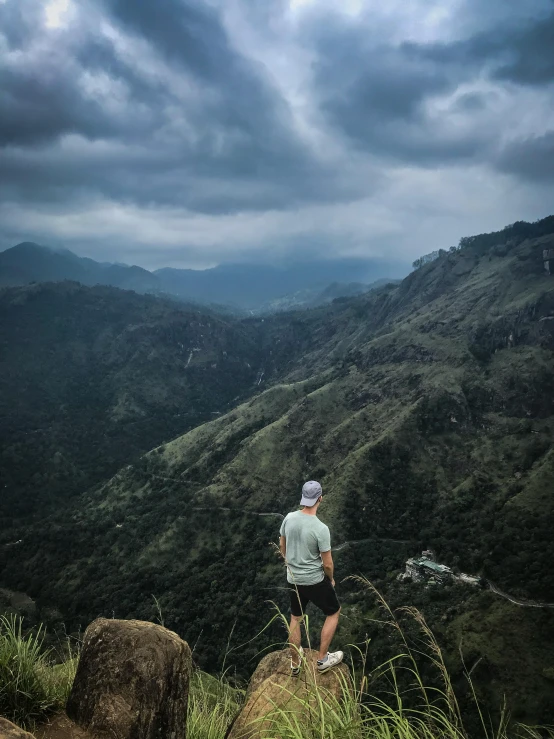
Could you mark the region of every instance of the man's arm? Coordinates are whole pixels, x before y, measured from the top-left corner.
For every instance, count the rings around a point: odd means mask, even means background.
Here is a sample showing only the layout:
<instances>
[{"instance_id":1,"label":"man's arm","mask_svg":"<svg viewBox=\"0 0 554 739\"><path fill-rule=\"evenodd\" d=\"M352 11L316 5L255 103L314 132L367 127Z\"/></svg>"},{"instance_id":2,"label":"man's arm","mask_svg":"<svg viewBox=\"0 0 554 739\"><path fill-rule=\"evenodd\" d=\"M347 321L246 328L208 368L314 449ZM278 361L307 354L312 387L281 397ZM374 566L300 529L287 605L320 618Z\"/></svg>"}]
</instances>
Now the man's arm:
<instances>
[{"instance_id":1,"label":"man's arm","mask_svg":"<svg viewBox=\"0 0 554 739\"><path fill-rule=\"evenodd\" d=\"M331 582L333 586L335 586L334 575L334 567L331 550L320 553L321 555L324 571L327 576Z\"/></svg>"},{"instance_id":2,"label":"man's arm","mask_svg":"<svg viewBox=\"0 0 554 739\"><path fill-rule=\"evenodd\" d=\"M280 536L279 546L280 552L284 560L286 561L286 537L282 536Z\"/></svg>"}]
</instances>

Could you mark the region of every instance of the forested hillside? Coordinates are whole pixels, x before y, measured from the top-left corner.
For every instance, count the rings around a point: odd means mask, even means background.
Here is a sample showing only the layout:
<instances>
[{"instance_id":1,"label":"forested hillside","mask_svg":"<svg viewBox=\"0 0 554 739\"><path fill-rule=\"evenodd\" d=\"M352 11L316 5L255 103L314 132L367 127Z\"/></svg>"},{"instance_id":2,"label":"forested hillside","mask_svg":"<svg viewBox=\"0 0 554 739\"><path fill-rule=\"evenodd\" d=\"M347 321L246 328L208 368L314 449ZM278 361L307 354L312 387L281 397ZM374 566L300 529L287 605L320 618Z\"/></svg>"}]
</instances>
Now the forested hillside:
<instances>
[{"instance_id":1,"label":"forested hillside","mask_svg":"<svg viewBox=\"0 0 554 739\"><path fill-rule=\"evenodd\" d=\"M37 511L44 515L44 505L82 492L154 446L226 410L229 404L254 390L261 367L270 377L274 368L256 329L210 313L145 296L104 287L89 288L68 282L6 289L0 292L0 465L3 493L0 503L1 516L17 517Z\"/></svg>"},{"instance_id":2,"label":"forested hillside","mask_svg":"<svg viewBox=\"0 0 554 739\"><path fill-rule=\"evenodd\" d=\"M492 593L450 586L435 591L395 581L407 557L431 546L444 563L485 577L513 595L554 604L553 544L554 424L554 277L545 268L543 250L554 249L554 232L547 221L463 241L460 249L442 252L397 285L310 311L229 324L210 316L213 356L202 365L202 398L224 388L214 405L190 402L196 413L210 413L236 402L229 411L125 465L110 481L100 484L51 513L41 525L18 522L1 536L3 545L21 539L19 546L0 547L0 582L59 606L74 627L99 613L152 618L152 593L160 600L166 624L197 646L197 658L205 668L217 669L235 619L233 646L249 641L271 617L270 598L284 606L283 570L269 542L277 539L279 516L295 507L303 479L319 478L325 491L321 515L332 527L334 545L355 542L336 552L338 579L358 571L381 584L394 604L419 604L446 644L455 673L462 674L458 651L462 641L482 691L492 702L508 694L519 718L553 721L554 611L516 606ZM160 362L160 383L144 370L159 353L146 341L140 365L133 364L137 352L124 353L128 328L111 331L111 352L122 359L110 377L124 378L125 392L154 419L140 387L176 402L183 392L187 353L199 337L171 338L187 346L175 363L175 376ZM345 602L341 639L364 639L373 606L348 582L339 587ZM241 665L279 634L271 630L240 652ZM28 293L21 293L31 321L37 321L37 337L44 330ZM377 628L371 656L376 662L388 652ZM172 318L182 331L200 318ZM232 364L211 378L224 353ZM88 387L101 384L108 361ZM112 417L119 403L112 400L103 418ZM29 375L28 388L36 387L40 371ZM17 367L31 354L21 346ZM163 330L155 320L145 332ZM22 406L31 418L31 397ZM61 371L47 364L48 375Z\"/></svg>"}]
</instances>

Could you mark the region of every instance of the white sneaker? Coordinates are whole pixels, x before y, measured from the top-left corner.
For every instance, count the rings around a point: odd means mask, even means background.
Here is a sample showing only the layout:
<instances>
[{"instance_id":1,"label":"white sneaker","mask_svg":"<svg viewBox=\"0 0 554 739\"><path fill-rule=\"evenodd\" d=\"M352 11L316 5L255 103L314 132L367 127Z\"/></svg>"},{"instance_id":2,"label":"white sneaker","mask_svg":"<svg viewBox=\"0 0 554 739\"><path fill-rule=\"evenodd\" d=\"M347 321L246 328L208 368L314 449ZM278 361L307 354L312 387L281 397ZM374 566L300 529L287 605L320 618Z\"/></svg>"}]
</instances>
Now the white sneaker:
<instances>
[{"instance_id":1,"label":"white sneaker","mask_svg":"<svg viewBox=\"0 0 554 739\"><path fill-rule=\"evenodd\" d=\"M294 676L298 676L300 672L301 663L304 656L303 648L301 646L298 651L298 656L300 660L299 664L298 665L294 665L291 657L290 669L291 667L291 675Z\"/></svg>"},{"instance_id":2,"label":"white sneaker","mask_svg":"<svg viewBox=\"0 0 554 739\"><path fill-rule=\"evenodd\" d=\"M328 652L327 657L324 661L318 660L317 663L317 668L320 673L326 672L328 670L338 665L343 661L344 653L341 651L331 652L333 653Z\"/></svg>"}]
</instances>

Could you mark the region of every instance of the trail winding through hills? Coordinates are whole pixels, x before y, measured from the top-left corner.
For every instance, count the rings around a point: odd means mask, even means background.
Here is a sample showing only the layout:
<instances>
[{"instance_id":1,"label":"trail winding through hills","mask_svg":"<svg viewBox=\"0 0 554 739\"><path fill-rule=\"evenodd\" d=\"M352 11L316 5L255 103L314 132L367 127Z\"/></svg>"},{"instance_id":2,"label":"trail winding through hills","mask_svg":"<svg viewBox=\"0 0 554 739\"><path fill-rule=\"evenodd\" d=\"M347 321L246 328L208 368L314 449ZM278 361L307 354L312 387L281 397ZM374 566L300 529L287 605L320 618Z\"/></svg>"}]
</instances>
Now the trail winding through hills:
<instances>
[{"instance_id":1,"label":"trail winding through hills","mask_svg":"<svg viewBox=\"0 0 554 739\"><path fill-rule=\"evenodd\" d=\"M373 537L360 540L350 540L343 543L332 548L333 552L338 552L348 547L360 544L371 543L376 541L383 542L389 542L399 544L408 544L411 542L408 540L400 540L391 538L381 537Z\"/></svg>"},{"instance_id":2,"label":"trail winding through hills","mask_svg":"<svg viewBox=\"0 0 554 739\"><path fill-rule=\"evenodd\" d=\"M542 603L538 601L520 598L517 598L503 591L490 581L486 580L489 589L496 594L514 604L523 607L546 608L554 608L554 603Z\"/></svg>"},{"instance_id":3,"label":"trail winding through hills","mask_svg":"<svg viewBox=\"0 0 554 739\"><path fill-rule=\"evenodd\" d=\"M276 517L282 520L286 516L277 512L261 512L234 508L221 506L201 507L196 506L191 509L197 511L221 510L229 512L237 512L263 517ZM378 541L389 542L401 544L409 544L410 540L400 540L389 538L370 537L360 540L349 540L331 548L333 552L338 552L343 550L350 546Z\"/></svg>"}]
</instances>

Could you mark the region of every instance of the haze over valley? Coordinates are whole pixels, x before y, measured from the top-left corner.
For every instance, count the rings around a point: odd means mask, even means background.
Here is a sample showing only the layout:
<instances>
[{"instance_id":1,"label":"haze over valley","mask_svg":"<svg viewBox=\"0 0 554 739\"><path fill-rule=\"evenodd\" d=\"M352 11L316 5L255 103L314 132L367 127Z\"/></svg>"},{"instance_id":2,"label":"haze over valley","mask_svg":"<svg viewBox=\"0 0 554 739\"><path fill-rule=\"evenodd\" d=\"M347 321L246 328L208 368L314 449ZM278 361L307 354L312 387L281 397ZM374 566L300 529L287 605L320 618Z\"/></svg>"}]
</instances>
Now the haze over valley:
<instances>
[{"instance_id":1,"label":"haze over valley","mask_svg":"<svg viewBox=\"0 0 554 739\"><path fill-rule=\"evenodd\" d=\"M216 309L249 314L271 312L298 307L314 307L340 297L360 294L405 274L409 266L375 259L329 259L294 261L287 265L255 264L223 264L211 269L200 270L164 268L151 272L136 266L108 263L98 263L91 259L79 257L67 249L57 250L28 242L23 242L0 253L0 286L24 285L33 282L74 280L86 285L107 285L204 305L213 305Z\"/></svg>"}]
</instances>

